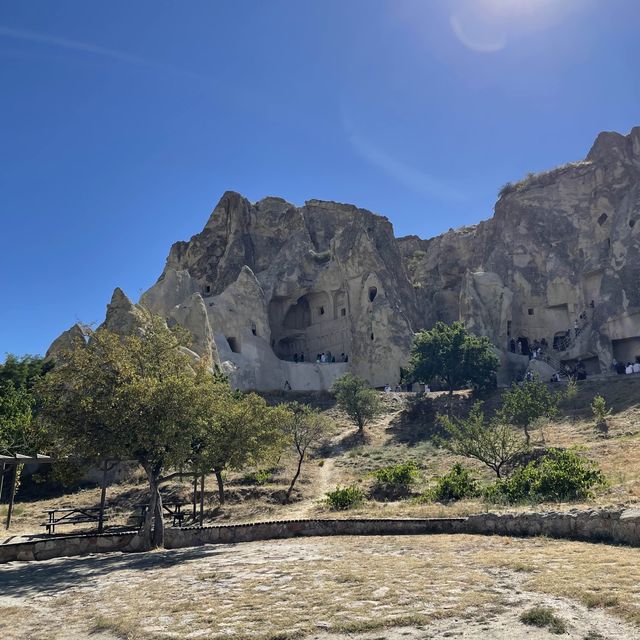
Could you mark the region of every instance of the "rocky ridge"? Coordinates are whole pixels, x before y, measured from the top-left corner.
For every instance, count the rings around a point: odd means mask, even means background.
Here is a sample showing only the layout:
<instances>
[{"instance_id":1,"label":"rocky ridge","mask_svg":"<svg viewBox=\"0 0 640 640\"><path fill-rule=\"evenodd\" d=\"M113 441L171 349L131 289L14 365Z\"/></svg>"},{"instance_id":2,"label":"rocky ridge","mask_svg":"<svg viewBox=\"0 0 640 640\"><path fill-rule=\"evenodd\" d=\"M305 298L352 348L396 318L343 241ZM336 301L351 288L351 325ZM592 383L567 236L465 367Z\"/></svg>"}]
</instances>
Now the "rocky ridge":
<instances>
[{"instance_id":1,"label":"rocky ridge","mask_svg":"<svg viewBox=\"0 0 640 640\"><path fill-rule=\"evenodd\" d=\"M525 367L529 358L508 352L512 338L527 343L543 338L551 345L558 340L561 348L553 353L555 366L581 358L592 373L609 369L613 357L627 361L640 355L640 224L640 127L636 127L627 135L600 133L584 161L569 164L503 187L491 219L426 240L413 236L395 238L389 219L351 205L309 199L301 208L273 196L253 203L233 191L224 194L201 232L172 246L160 279L141 298L139 304L187 327L194 334L193 353L220 363L236 387L260 389L324 389L348 369L377 386L397 383L407 359L413 333L438 321L462 320L476 333L488 336L501 352L507 379ZM128 333L139 309L117 288L107 312L106 327ZM324 352L330 363L317 364L315 357Z\"/></svg>"}]
</instances>

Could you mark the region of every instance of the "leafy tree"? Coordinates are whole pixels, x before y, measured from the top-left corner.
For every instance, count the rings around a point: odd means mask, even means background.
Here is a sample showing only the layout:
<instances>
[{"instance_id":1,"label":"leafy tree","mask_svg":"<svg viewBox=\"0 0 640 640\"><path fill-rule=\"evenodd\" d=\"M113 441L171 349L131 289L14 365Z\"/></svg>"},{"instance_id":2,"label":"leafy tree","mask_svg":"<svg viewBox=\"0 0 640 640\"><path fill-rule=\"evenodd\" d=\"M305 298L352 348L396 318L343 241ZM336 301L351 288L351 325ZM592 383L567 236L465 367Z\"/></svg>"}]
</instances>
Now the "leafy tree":
<instances>
[{"instance_id":1,"label":"leafy tree","mask_svg":"<svg viewBox=\"0 0 640 640\"><path fill-rule=\"evenodd\" d=\"M438 376L446 383L450 397L455 389L470 383L477 388L485 388L493 383L499 362L492 345L488 338L474 335L468 332L461 322L454 322L451 326L439 321L432 329L419 332L414 338L411 353L410 370L412 379L427 382Z\"/></svg>"},{"instance_id":2,"label":"leafy tree","mask_svg":"<svg viewBox=\"0 0 640 640\"><path fill-rule=\"evenodd\" d=\"M33 385L39 377L45 374L53 368L53 363L39 356L26 355L21 357L9 353L6 357L4 364L0 364L0 384L4 382L12 382L17 389L22 388L31 389Z\"/></svg>"},{"instance_id":3,"label":"leafy tree","mask_svg":"<svg viewBox=\"0 0 640 640\"><path fill-rule=\"evenodd\" d=\"M12 380L1 380L0 385L0 454L25 453L33 448L32 430L31 432L33 399L29 391L24 387L16 387Z\"/></svg>"},{"instance_id":4,"label":"leafy tree","mask_svg":"<svg viewBox=\"0 0 640 640\"><path fill-rule=\"evenodd\" d=\"M467 418L452 418L445 416L440 416L440 420L449 437L439 439L440 445L455 454L478 460L495 472L497 477L500 478L504 468L510 466L528 447L518 432L508 425L496 420L487 423L482 408L482 402L475 402Z\"/></svg>"},{"instance_id":5,"label":"leafy tree","mask_svg":"<svg viewBox=\"0 0 640 640\"><path fill-rule=\"evenodd\" d=\"M537 420L541 418L553 418L557 413L558 408L559 396L551 392L546 384L538 380L527 380L518 385L514 383L502 396L502 405L498 413L499 419L507 423L515 425L524 429L527 446L530 442L529 427Z\"/></svg>"},{"instance_id":6,"label":"leafy tree","mask_svg":"<svg viewBox=\"0 0 640 640\"><path fill-rule=\"evenodd\" d=\"M287 490L286 500L289 501L295 485L301 473L302 466L309 447L319 443L326 434L328 429L327 419L317 411L307 406L292 402L289 406L292 413L290 420L285 423L285 435L297 453L297 462L296 471Z\"/></svg>"},{"instance_id":7,"label":"leafy tree","mask_svg":"<svg viewBox=\"0 0 640 640\"><path fill-rule=\"evenodd\" d=\"M381 401L376 391L368 387L365 381L352 374L347 373L335 381L332 389L335 395L339 407L357 424L359 433L363 432L365 426L381 412Z\"/></svg>"},{"instance_id":8,"label":"leafy tree","mask_svg":"<svg viewBox=\"0 0 640 640\"><path fill-rule=\"evenodd\" d=\"M188 336L179 327L169 329L160 317L149 315L145 327L133 335L123 337L104 329L96 331L86 346L74 349L58 359L54 370L38 381L35 388L41 407L41 413L61 454L97 462L109 459L135 460L143 467L147 476L151 497L142 533L147 545L164 546L164 528L159 486L169 478L167 471L181 467L192 458L194 441L200 436L210 408L200 400L220 385L203 363L194 369L188 356L181 352L179 346L188 344Z\"/></svg>"},{"instance_id":9,"label":"leafy tree","mask_svg":"<svg viewBox=\"0 0 640 640\"><path fill-rule=\"evenodd\" d=\"M286 406L269 407L263 398L254 393L244 394L232 391L226 386L221 389L210 387L200 399L204 417L192 460L194 466L202 473L213 471L217 481L220 504L225 503L224 474L226 470L238 470L249 465L257 465L273 459L281 452L284 441L283 426L291 420L291 413Z\"/></svg>"}]
</instances>

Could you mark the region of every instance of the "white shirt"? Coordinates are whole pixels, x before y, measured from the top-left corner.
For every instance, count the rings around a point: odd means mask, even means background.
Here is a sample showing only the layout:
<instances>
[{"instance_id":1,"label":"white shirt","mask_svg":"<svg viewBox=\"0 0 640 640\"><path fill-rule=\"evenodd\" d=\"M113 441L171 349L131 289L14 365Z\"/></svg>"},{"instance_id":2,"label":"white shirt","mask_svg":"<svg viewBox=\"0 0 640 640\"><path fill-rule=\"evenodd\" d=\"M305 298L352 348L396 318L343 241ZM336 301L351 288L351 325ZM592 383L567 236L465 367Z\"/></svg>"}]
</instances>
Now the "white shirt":
<instances>
[{"instance_id":1,"label":"white shirt","mask_svg":"<svg viewBox=\"0 0 640 640\"><path fill-rule=\"evenodd\" d=\"M629 364L626 368L626 374L632 374L633 372L633 366Z\"/></svg>"},{"instance_id":2,"label":"white shirt","mask_svg":"<svg viewBox=\"0 0 640 640\"><path fill-rule=\"evenodd\" d=\"M637 362L632 365L634 374L635 373L640 373L640 363Z\"/></svg>"}]
</instances>

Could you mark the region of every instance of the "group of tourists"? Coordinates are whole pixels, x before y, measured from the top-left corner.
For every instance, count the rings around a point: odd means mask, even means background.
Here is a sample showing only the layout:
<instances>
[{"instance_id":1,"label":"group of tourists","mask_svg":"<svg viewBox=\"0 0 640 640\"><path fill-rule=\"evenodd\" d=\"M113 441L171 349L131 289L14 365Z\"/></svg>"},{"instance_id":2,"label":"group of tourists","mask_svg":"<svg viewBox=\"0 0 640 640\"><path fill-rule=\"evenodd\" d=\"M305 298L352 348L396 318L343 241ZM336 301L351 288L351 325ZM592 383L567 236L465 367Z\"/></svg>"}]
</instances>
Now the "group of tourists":
<instances>
[{"instance_id":1,"label":"group of tourists","mask_svg":"<svg viewBox=\"0 0 640 640\"><path fill-rule=\"evenodd\" d=\"M342 362L348 362L348 355L342 352L338 359L329 352L317 353L315 363L320 364ZM305 358L304 353L294 353L293 358L293 363L305 363Z\"/></svg>"},{"instance_id":2,"label":"group of tourists","mask_svg":"<svg viewBox=\"0 0 640 640\"><path fill-rule=\"evenodd\" d=\"M628 374L640 373L640 362L637 361L633 363L631 362L623 363L625 362L618 362L615 358L612 363L612 368L616 373L620 375Z\"/></svg>"},{"instance_id":3,"label":"group of tourists","mask_svg":"<svg viewBox=\"0 0 640 640\"><path fill-rule=\"evenodd\" d=\"M571 367L569 364L565 365L565 374L568 378L572 378L578 380L585 380L587 377L586 367L585 366L581 359L578 359L574 367Z\"/></svg>"},{"instance_id":4,"label":"group of tourists","mask_svg":"<svg viewBox=\"0 0 640 640\"><path fill-rule=\"evenodd\" d=\"M548 344L545 338L537 339L530 343L526 337L524 338L520 338L516 341L513 337L509 340L509 350L513 353L517 353L521 355L527 355L531 359L540 358L544 352L548 349Z\"/></svg>"}]
</instances>

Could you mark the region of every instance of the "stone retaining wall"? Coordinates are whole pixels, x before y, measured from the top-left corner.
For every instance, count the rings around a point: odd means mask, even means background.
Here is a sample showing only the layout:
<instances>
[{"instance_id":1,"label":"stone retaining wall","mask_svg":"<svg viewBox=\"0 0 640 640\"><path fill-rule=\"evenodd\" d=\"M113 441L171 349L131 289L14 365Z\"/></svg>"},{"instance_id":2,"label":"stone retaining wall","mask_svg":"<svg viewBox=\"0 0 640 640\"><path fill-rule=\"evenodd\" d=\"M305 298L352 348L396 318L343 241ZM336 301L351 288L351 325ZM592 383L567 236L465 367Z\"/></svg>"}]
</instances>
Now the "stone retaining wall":
<instances>
[{"instance_id":1,"label":"stone retaining wall","mask_svg":"<svg viewBox=\"0 0 640 640\"><path fill-rule=\"evenodd\" d=\"M371 535L421 535L466 533L471 534L521 536L545 536L568 539L640 546L640 509L623 510L597 510L531 513L479 514L463 518L387 519L321 519L276 521L231 525L219 525L203 527L167 528L165 539L166 547L171 549L209 544L235 543L306 536ZM91 553L121 551L128 552L141 550L141 541L135 532L111 534L53 537L19 543L0 545L0 563L16 560L42 560L56 557L86 555Z\"/></svg>"}]
</instances>

